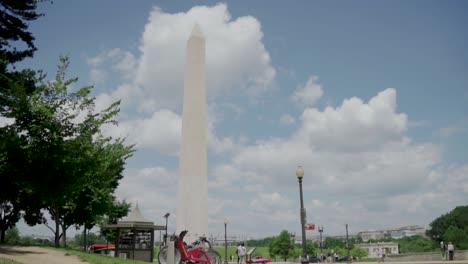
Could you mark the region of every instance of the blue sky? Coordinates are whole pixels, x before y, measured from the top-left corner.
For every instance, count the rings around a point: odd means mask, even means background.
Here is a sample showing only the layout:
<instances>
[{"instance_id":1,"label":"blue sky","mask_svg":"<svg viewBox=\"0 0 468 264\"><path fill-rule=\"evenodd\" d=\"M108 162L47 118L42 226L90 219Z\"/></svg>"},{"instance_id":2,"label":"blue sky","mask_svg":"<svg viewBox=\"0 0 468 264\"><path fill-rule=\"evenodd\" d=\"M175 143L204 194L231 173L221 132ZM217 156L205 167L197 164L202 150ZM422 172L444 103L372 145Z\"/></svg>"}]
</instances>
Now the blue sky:
<instances>
[{"instance_id":1,"label":"blue sky","mask_svg":"<svg viewBox=\"0 0 468 264\"><path fill-rule=\"evenodd\" d=\"M426 226L435 218L466 202L468 197L468 73L467 3L463 1L299 1L292 2L276 1L143 1L57 1L40 5L45 16L31 24L38 50L34 59L25 61L22 66L41 68L53 76L59 56L66 53L71 59L70 76L79 76L81 85L94 84L98 105L102 107L115 100L123 100L119 127L106 128L105 133L115 136L126 136L129 142L137 143L138 151L129 162L117 194L119 198L139 203L142 213L157 223L162 223L164 214L170 211L169 229L175 229L176 193L185 42L195 21L199 23L206 37L207 53L209 203L210 235L222 235L224 218L229 218L229 230L240 237L261 237L278 234L283 229L299 233L299 201L295 167L300 164L305 168L304 188L308 222L323 225L328 234L343 234L346 222L351 232L416 224Z\"/></svg>"}]
</instances>

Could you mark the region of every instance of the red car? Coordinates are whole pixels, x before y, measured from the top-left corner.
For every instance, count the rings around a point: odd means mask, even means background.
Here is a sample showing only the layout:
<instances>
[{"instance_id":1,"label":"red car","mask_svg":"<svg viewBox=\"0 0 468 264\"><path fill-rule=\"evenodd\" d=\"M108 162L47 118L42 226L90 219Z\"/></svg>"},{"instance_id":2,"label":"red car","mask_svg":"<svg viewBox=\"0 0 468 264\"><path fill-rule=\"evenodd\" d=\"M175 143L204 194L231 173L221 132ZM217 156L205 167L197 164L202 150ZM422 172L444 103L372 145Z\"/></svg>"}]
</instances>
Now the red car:
<instances>
[{"instance_id":1,"label":"red car","mask_svg":"<svg viewBox=\"0 0 468 264\"><path fill-rule=\"evenodd\" d=\"M273 261L269 258L261 256L257 256L251 259L249 259L245 262L250 263L265 263Z\"/></svg>"}]
</instances>

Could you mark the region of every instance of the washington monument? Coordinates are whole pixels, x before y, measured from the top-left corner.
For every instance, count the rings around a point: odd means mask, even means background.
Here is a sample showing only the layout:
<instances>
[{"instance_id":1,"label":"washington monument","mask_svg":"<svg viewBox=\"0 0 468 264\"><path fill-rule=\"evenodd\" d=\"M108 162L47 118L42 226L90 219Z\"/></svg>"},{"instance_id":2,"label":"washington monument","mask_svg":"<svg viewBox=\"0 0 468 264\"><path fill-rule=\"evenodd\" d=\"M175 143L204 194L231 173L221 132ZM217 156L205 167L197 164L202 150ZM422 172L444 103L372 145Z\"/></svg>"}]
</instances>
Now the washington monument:
<instances>
[{"instance_id":1,"label":"washington monument","mask_svg":"<svg viewBox=\"0 0 468 264\"><path fill-rule=\"evenodd\" d=\"M207 204L208 200L207 179L206 109L205 66L205 39L201 30L197 23L193 29L187 43L184 85L181 142L179 170L177 212L176 218L177 234L184 230L189 231L186 237L187 242L194 242L198 237L203 235L207 236L208 227Z\"/></svg>"}]
</instances>

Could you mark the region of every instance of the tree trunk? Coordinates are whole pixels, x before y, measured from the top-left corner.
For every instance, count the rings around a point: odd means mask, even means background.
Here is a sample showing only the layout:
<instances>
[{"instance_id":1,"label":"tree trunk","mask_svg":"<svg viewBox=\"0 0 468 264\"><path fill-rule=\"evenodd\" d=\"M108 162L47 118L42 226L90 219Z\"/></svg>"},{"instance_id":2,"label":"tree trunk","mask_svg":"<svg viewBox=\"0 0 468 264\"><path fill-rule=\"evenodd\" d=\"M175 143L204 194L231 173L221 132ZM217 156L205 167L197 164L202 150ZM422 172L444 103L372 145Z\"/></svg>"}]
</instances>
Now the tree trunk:
<instances>
[{"instance_id":1,"label":"tree trunk","mask_svg":"<svg viewBox=\"0 0 468 264\"><path fill-rule=\"evenodd\" d=\"M87 239L87 235L86 226L84 226L83 237L83 249L85 253L87 250L87 246L88 242Z\"/></svg>"},{"instance_id":2,"label":"tree trunk","mask_svg":"<svg viewBox=\"0 0 468 264\"><path fill-rule=\"evenodd\" d=\"M0 243L3 243L1 244L5 243L5 236L6 230L2 229L1 231L0 229Z\"/></svg>"},{"instance_id":3,"label":"tree trunk","mask_svg":"<svg viewBox=\"0 0 468 264\"><path fill-rule=\"evenodd\" d=\"M63 223L62 226L62 236L63 234L62 241L63 247L66 247L67 246L66 241L66 231L67 229Z\"/></svg>"},{"instance_id":4,"label":"tree trunk","mask_svg":"<svg viewBox=\"0 0 468 264\"><path fill-rule=\"evenodd\" d=\"M60 237L59 233L60 229L60 225L57 218L55 220L55 231L54 233L55 237L54 242L56 248L60 247Z\"/></svg>"}]
</instances>

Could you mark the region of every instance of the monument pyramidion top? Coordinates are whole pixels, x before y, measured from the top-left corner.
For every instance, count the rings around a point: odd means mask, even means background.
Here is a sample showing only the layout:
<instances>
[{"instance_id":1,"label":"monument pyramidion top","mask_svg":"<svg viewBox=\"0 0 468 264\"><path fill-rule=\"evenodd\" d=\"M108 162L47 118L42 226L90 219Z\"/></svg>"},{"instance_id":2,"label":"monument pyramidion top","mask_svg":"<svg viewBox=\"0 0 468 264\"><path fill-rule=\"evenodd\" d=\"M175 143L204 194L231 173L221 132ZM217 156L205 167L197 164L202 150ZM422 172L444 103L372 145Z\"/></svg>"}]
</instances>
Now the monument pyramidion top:
<instances>
[{"instance_id":1,"label":"monument pyramidion top","mask_svg":"<svg viewBox=\"0 0 468 264\"><path fill-rule=\"evenodd\" d=\"M199 24L197 23L196 22L192 30L190 37L195 37L204 38L204 36Z\"/></svg>"},{"instance_id":2,"label":"monument pyramidion top","mask_svg":"<svg viewBox=\"0 0 468 264\"><path fill-rule=\"evenodd\" d=\"M144 218L141 213L139 209L138 204L136 204L136 205L127 217L122 218L119 222L132 222L147 223L154 223Z\"/></svg>"}]
</instances>

